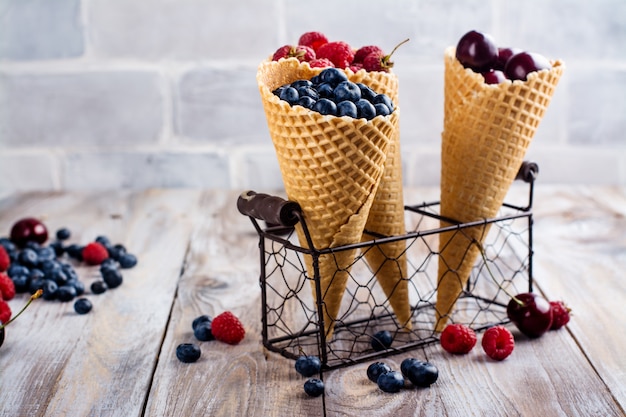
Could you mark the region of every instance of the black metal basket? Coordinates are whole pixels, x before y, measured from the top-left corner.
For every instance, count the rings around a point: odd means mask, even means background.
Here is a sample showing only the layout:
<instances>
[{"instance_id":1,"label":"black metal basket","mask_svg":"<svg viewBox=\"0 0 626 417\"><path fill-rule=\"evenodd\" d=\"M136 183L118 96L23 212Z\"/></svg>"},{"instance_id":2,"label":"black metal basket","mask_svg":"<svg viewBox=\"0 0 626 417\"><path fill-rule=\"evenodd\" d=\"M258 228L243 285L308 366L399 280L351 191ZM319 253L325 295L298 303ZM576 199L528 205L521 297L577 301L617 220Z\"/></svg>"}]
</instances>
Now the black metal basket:
<instances>
[{"instance_id":1,"label":"black metal basket","mask_svg":"<svg viewBox=\"0 0 626 417\"><path fill-rule=\"evenodd\" d=\"M439 333L434 330L438 255L438 235L444 232L464 233L468 227L488 227L489 232L482 246L482 255L474 266L468 283L456 303L449 322L465 324L477 331L508 322L506 307L510 293L533 291L532 275L532 206L534 182L539 169L535 163L524 162L516 178L528 184L528 200L523 205L504 203L497 217L470 223L458 223L438 215L439 201L405 206L408 232L400 236L382 236L371 234L371 240L335 248L314 248L299 205L279 197L247 191L236 201L239 211L250 218L259 235L260 263L260 284L262 292L262 334L264 347L293 360L303 354L319 356L325 371L410 350L439 341ZM366 251L386 243L400 240L406 241L412 329L408 331L398 324L388 301L363 255ZM359 249L350 270L348 283L333 336L327 340L322 315L323 301L321 296L313 297L312 290L320 294L319 271L315 266L313 277L308 274L304 257L310 256L314 258L350 249ZM394 339L391 347L382 350L372 342L374 334L382 330L388 330ZM293 228L298 222L303 229L309 248L299 244ZM451 226L441 227L440 220L456 223Z\"/></svg>"}]
</instances>

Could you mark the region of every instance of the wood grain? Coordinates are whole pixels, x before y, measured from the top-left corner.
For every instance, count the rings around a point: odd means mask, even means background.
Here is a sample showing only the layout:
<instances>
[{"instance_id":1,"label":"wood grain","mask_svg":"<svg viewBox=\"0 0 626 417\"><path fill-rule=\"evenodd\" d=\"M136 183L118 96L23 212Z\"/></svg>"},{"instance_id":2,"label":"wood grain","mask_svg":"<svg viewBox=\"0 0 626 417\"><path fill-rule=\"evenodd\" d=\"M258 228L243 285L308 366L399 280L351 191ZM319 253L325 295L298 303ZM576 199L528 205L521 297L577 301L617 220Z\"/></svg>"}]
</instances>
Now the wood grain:
<instances>
[{"instance_id":1,"label":"wood grain","mask_svg":"<svg viewBox=\"0 0 626 417\"><path fill-rule=\"evenodd\" d=\"M89 416L138 416L142 414L143 405L160 349L188 240L194 220L192 209L198 206L196 192L181 191L164 193L156 191L126 192L65 195L61 194L29 195L2 201L0 230L8 230L13 221L27 215L44 218L51 233L65 225L75 232L72 241L85 244L101 234L107 235L113 242L125 244L129 251L137 254L140 263L133 269L124 271L124 285L98 296L90 296L95 308L89 315L80 316L73 312L73 304L39 300L15 324L8 327L8 336L0 352L0 367L2 374L0 385L0 416L49 416L56 415ZM80 267L77 271L87 287L98 274L97 267ZM21 296L11 304L21 303L26 296Z\"/></svg>"},{"instance_id":2,"label":"wood grain","mask_svg":"<svg viewBox=\"0 0 626 417\"><path fill-rule=\"evenodd\" d=\"M67 225L76 233L72 239L85 242L102 233L126 245L141 259L138 267L125 273L124 285L100 296L91 296L95 310L87 316L76 316L70 304L38 301L7 330L7 339L0 350L0 416L330 416L623 416L626 403L626 363L622 352L625 345L623 307L626 291L622 275L626 262L626 189L595 187L537 187L535 203L535 277L537 286L547 297L565 299L575 312L571 324L532 341L515 331L516 349L507 360L498 363L486 357L479 345L467 355L449 355L435 344L383 359L397 370L406 356L432 361L440 370L439 382L427 389L408 386L398 394L386 394L366 378L367 362L323 373L326 389L324 397L310 398L303 391L304 379L293 369L293 360L266 351L261 344L261 312L258 237L249 220L237 212L235 203L238 193L213 190L157 190L102 193L35 193L13 194L0 200L0 230L7 230L14 219L27 215L44 216L51 230ZM191 320L202 314L216 315L227 309L239 316L246 329L246 338L238 345L196 341L191 330ZM175 347L182 342L197 342L203 351L199 362L185 365L175 358ZM432 188L418 188L404 191L408 204L436 200L439 192ZM524 202L528 188L515 185L508 198ZM81 267L78 272L87 284L98 275L94 268ZM10 304L15 310L26 299L20 296Z\"/></svg>"}]
</instances>

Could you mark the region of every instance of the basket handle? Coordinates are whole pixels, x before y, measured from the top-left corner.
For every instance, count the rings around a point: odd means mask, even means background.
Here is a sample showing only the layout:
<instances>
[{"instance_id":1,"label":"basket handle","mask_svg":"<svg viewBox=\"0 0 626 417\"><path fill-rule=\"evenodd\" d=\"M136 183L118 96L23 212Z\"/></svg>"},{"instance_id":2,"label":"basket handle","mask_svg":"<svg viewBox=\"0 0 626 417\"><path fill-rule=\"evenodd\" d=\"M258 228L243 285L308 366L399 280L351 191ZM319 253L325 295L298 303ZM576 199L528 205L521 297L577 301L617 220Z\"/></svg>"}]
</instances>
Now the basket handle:
<instances>
[{"instance_id":1,"label":"basket handle","mask_svg":"<svg viewBox=\"0 0 626 417\"><path fill-rule=\"evenodd\" d=\"M521 180L528 183L534 182L539 172L539 168L537 163L527 161L523 161L517 174L515 178L517 180Z\"/></svg>"},{"instance_id":2,"label":"basket handle","mask_svg":"<svg viewBox=\"0 0 626 417\"><path fill-rule=\"evenodd\" d=\"M269 224L279 225L287 227L292 227L300 220L301 209L298 203L284 199L280 197L255 192L251 190L249 190L242 193L238 198L237 203L237 207L241 214L261 220Z\"/></svg>"}]
</instances>

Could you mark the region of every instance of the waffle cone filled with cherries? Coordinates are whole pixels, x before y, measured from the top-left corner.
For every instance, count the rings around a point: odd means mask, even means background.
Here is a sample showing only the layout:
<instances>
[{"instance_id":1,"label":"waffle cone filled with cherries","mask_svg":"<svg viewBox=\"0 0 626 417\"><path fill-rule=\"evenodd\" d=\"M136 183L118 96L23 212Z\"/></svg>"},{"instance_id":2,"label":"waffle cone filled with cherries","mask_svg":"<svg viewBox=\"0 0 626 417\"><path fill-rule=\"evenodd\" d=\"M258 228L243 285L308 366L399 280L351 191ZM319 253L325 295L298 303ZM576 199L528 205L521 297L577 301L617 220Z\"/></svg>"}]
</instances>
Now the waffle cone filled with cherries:
<instances>
[{"instance_id":1,"label":"waffle cone filled with cherries","mask_svg":"<svg viewBox=\"0 0 626 417\"><path fill-rule=\"evenodd\" d=\"M442 135L441 178L441 214L443 218L463 223L495 218L502 205L505 197L523 161L527 150L551 100L564 68L560 61L552 61L548 68L528 73L525 80L504 80L495 84L487 84L482 74L464 66L456 57L455 48L451 47L445 50L444 109L444 127ZM435 330L442 331L454 309L456 301L466 285L473 267L481 252L482 244L490 228L486 225L441 233L439 237L439 256ZM454 224L441 220L442 227Z\"/></svg>"}]
</instances>

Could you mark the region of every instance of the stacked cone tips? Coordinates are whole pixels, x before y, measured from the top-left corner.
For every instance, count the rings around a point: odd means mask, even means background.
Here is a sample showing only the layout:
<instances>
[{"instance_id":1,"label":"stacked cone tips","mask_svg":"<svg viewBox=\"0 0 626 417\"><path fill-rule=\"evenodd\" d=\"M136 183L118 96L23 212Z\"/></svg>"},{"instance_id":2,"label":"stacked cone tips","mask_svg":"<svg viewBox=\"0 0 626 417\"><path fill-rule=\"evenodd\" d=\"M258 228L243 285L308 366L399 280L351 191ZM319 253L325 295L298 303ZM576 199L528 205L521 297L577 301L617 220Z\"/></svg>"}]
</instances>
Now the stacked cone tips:
<instances>
[{"instance_id":1,"label":"stacked cone tips","mask_svg":"<svg viewBox=\"0 0 626 417\"><path fill-rule=\"evenodd\" d=\"M372 232L378 236L400 236L406 234L402 176L402 168L400 138L399 128L389 147L383 176L375 196L365 228L366 232ZM378 245L365 249L365 257L385 294L401 328L411 329L411 311L409 299L406 252L406 239ZM367 72L363 70L354 73L347 71L350 81L364 83L378 93L387 95L397 106L399 95L399 84L397 75L391 72ZM364 233L362 240L367 241L373 240L374 236Z\"/></svg>"},{"instance_id":2,"label":"stacked cone tips","mask_svg":"<svg viewBox=\"0 0 626 417\"><path fill-rule=\"evenodd\" d=\"M554 61L550 69L530 73L525 81L506 81L496 85L488 85L484 83L481 75L464 68L455 57L454 47L445 50L444 125L442 140L441 214L444 219L451 219L461 223L479 221L494 218L502 206L505 197L520 167L537 128L550 102L564 69L561 61ZM480 254L489 226L484 225L449 231L440 235L435 330L443 330L454 308L457 299L465 288L475 262ZM453 224L442 220L441 227Z\"/></svg>"},{"instance_id":3,"label":"stacked cone tips","mask_svg":"<svg viewBox=\"0 0 626 417\"><path fill-rule=\"evenodd\" d=\"M285 59L278 61L264 61L258 67L257 78L270 133L274 146L288 198L300 204L314 249L321 250L356 243L360 241L378 187L383 175L388 148L398 128L399 110L386 117L378 116L370 120L322 115L300 106L291 106L274 95L272 91L279 86L301 79L308 79L320 72L294 59ZM325 334L328 339L332 336L351 269L357 250L351 249L320 255L317 261ZM305 261L310 278L315 276L313 257L306 254ZM296 228L301 246L307 246L307 241L302 228L299 224ZM313 293L317 302L316 283L312 279Z\"/></svg>"}]
</instances>

